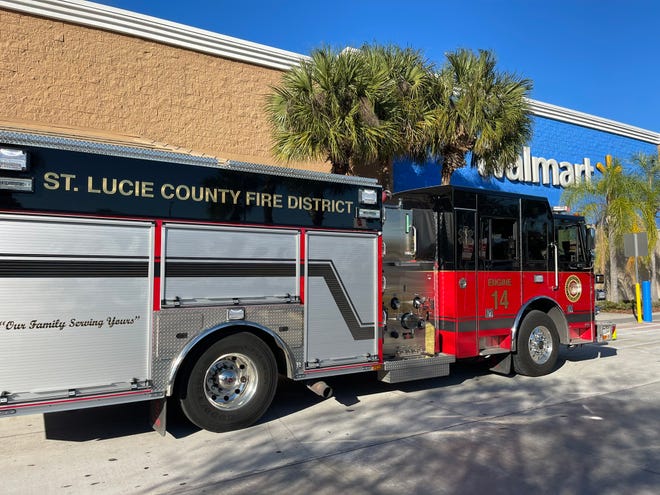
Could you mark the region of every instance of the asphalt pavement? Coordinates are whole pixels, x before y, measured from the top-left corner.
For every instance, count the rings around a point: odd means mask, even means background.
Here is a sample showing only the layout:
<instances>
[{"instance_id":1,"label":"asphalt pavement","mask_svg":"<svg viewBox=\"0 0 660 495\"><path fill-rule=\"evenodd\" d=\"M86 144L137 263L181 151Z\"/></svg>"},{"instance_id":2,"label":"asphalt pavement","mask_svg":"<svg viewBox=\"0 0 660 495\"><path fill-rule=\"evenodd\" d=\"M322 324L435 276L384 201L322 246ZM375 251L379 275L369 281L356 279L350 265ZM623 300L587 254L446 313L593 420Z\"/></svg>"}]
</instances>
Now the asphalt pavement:
<instances>
[{"instance_id":1,"label":"asphalt pavement","mask_svg":"<svg viewBox=\"0 0 660 495\"><path fill-rule=\"evenodd\" d=\"M41 415L0 418L2 494L187 494L210 493L253 494L303 493L326 494L517 494L656 494L660 489L660 314L651 322L638 323L632 315L600 314L598 320L617 322L617 340L604 345L592 344L562 351L556 371L545 377L500 376L474 366L455 364L449 377L395 385L379 383L371 373L332 379L335 396L323 401L300 384L282 381L272 408L258 425L240 431L218 434L197 430L182 419L171 421L165 438L149 429L146 403Z\"/></svg>"}]
</instances>

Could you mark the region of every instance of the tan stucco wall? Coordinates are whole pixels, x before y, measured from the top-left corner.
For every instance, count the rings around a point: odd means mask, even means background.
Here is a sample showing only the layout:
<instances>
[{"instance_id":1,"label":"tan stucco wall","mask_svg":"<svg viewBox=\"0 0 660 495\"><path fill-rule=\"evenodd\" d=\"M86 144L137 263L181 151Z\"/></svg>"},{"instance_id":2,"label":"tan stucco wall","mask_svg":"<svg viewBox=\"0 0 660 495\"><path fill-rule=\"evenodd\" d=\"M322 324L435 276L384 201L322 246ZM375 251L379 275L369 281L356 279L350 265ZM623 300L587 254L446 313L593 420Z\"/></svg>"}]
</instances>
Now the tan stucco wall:
<instances>
[{"instance_id":1,"label":"tan stucco wall","mask_svg":"<svg viewBox=\"0 0 660 495\"><path fill-rule=\"evenodd\" d=\"M270 129L264 112L264 102L270 86L279 83L282 72L101 30L0 10L0 120L30 121L43 125L69 126L129 135L190 149L219 158L278 165L271 152ZM290 166L329 172L329 167L322 163L289 163Z\"/></svg>"}]
</instances>

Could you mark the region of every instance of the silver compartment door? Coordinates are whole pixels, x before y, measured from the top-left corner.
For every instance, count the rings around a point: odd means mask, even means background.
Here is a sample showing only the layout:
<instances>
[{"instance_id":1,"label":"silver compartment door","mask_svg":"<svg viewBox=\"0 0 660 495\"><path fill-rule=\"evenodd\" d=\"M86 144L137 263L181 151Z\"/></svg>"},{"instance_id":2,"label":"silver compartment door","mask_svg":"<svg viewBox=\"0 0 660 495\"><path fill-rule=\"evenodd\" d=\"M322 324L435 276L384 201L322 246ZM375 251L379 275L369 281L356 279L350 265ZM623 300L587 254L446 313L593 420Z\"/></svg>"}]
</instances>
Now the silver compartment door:
<instances>
[{"instance_id":1,"label":"silver compartment door","mask_svg":"<svg viewBox=\"0 0 660 495\"><path fill-rule=\"evenodd\" d=\"M0 391L7 391L17 400L88 388L101 392L130 387L132 379L140 381L149 378L151 341L153 225L149 223L0 216L0 347L2 354L0 361Z\"/></svg>"},{"instance_id":2,"label":"silver compartment door","mask_svg":"<svg viewBox=\"0 0 660 495\"><path fill-rule=\"evenodd\" d=\"M166 224L164 230L163 297L165 305L182 304L252 304L279 303L297 300L299 296L300 257L300 234L297 230L253 228L198 226L192 225Z\"/></svg>"},{"instance_id":3,"label":"silver compartment door","mask_svg":"<svg viewBox=\"0 0 660 495\"><path fill-rule=\"evenodd\" d=\"M329 233L315 232L307 234L305 276L306 368L317 368L367 362L377 358L378 284L377 261L379 236L372 234Z\"/></svg>"}]
</instances>

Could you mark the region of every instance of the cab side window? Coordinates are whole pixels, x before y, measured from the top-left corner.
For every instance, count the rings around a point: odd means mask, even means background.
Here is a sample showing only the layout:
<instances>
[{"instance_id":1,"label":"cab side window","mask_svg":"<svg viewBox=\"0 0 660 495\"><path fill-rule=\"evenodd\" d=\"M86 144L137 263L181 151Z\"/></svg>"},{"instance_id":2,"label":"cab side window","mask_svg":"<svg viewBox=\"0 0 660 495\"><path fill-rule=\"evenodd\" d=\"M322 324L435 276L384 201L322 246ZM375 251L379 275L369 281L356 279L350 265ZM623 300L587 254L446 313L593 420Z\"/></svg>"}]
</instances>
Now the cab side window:
<instances>
[{"instance_id":1,"label":"cab side window","mask_svg":"<svg viewBox=\"0 0 660 495\"><path fill-rule=\"evenodd\" d=\"M547 203L534 200L527 199L523 201L523 265L525 270L548 270L553 258L550 245L552 218Z\"/></svg>"},{"instance_id":2,"label":"cab side window","mask_svg":"<svg viewBox=\"0 0 660 495\"><path fill-rule=\"evenodd\" d=\"M479 255L480 265L483 269L490 270L507 270L518 269L519 265L518 230L518 223L515 219L507 218L498 218L482 217L480 222Z\"/></svg>"}]
</instances>

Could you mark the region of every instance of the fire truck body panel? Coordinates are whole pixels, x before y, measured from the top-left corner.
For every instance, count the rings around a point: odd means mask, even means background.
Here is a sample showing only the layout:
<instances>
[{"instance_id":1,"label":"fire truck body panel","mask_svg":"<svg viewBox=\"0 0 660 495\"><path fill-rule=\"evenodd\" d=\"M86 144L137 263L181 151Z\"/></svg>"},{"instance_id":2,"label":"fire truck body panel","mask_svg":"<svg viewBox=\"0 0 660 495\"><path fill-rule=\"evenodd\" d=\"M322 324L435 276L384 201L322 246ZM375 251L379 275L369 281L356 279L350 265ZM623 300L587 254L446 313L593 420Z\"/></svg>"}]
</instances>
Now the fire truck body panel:
<instances>
[{"instance_id":1,"label":"fire truck body panel","mask_svg":"<svg viewBox=\"0 0 660 495\"><path fill-rule=\"evenodd\" d=\"M263 300L285 302L299 299L300 231L287 229L247 228L225 226L221 227L166 223L163 227L163 258L161 263L162 297L163 306L190 304L234 304L234 300L259 302Z\"/></svg>"},{"instance_id":2,"label":"fire truck body panel","mask_svg":"<svg viewBox=\"0 0 660 495\"><path fill-rule=\"evenodd\" d=\"M181 154L0 130L0 145L11 157L16 150L28 157L21 167L7 161L0 164L0 340L7 358L0 362L0 415L53 411L167 397L177 392L178 381L189 377L203 352L232 335L234 344L207 372L216 385L199 394L193 408L208 407L228 416L240 416L240 407L259 395L263 404L271 393L260 384L274 382L260 367L265 359L244 346L248 335L259 336L266 361L275 362L280 373L299 380L370 370L379 365L380 271L381 192L374 180L335 176L238 163L218 164L215 160ZM201 424L212 429L247 425L239 423Z\"/></svg>"},{"instance_id":3,"label":"fire truck body panel","mask_svg":"<svg viewBox=\"0 0 660 495\"><path fill-rule=\"evenodd\" d=\"M11 390L17 403L38 398L69 397L71 389L113 392L131 389L131 382L144 383L150 375L151 305L153 225L147 223L3 215L0 219L0 263L2 270L0 292L2 307L0 345L4 351L0 366L0 374L3 378L2 390Z\"/></svg>"},{"instance_id":4,"label":"fire truck body panel","mask_svg":"<svg viewBox=\"0 0 660 495\"><path fill-rule=\"evenodd\" d=\"M305 340L306 344L305 369L332 367L378 361L377 337L380 306L376 304L380 299L378 291L379 267L377 262L379 236L371 234L308 232L306 245L305 282Z\"/></svg>"}]
</instances>

